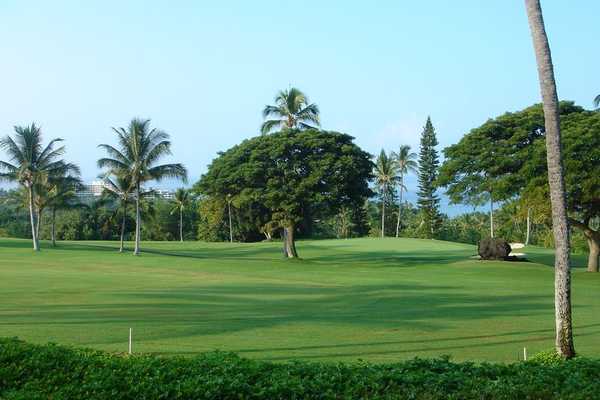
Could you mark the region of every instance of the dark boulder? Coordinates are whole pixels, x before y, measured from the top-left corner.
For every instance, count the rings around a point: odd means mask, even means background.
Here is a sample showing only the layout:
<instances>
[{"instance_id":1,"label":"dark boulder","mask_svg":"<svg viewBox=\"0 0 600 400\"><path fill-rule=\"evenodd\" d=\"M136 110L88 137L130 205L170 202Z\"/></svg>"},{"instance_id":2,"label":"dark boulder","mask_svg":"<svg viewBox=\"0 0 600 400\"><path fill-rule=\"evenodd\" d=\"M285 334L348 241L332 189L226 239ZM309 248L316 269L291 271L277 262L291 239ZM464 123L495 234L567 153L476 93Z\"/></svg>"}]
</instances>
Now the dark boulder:
<instances>
[{"instance_id":1,"label":"dark boulder","mask_svg":"<svg viewBox=\"0 0 600 400\"><path fill-rule=\"evenodd\" d=\"M506 240L499 238L483 238L479 243L478 249L478 253L483 260L508 260L511 249L510 245Z\"/></svg>"}]
</instances>

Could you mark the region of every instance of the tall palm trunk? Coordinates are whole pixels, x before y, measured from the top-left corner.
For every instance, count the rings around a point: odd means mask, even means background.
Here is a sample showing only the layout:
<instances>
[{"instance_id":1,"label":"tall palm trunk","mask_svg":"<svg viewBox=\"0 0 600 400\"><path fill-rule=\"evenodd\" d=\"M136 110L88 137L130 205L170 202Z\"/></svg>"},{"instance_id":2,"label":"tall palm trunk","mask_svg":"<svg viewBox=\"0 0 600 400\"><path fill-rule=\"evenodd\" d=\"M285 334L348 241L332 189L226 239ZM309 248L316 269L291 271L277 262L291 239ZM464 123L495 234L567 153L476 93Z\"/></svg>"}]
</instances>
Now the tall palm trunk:
<instances>
[{"instance_id":1,"label":"tall palm trunk","mask_svg":"<svg viewBox=\"0 0 600 400\"><path fill-rule=\"evenodd\" d=\"M39 251L39 245L36 227L37 226L36 221L36 217L34 209L33 198L34 200L34 194L32 185L28 185L29 205L30 220L32 232L32 236L33 246L34 251Z\"/></svg>"},{"instance_id":2,"label":"tall palm trunk","mask_svg":"<svg viewBox=\"0 0 600 400\"><path fill-rule=\"evenodd\" d=\"M183 242L183 210L180 206L179 211L179 226L180 242L184 243Z\"/></svg>"},{"instance_id":3,"label":"tall palm trunk","mask_svg":"<svg viewBox=\"0 0 600 400\"><path fill-rule=\"evenodd\" d=\"M570 253L569 230L566 207L566 200L561 151L561 142L558 99L550 49L545 29L540 0L525 0L526 7L536 58L544 112L546 137L547 159L553 227L554 240L556 249L555 262L555 298L556 350L563 358L572 358L575 354L572 331L571 297Z\"/></svg>"},{"instance_id":4,"label":"tall palm trunk","mask_svg":"<svg viewBox=\"0 0 600 400\"><path fill-rule=\"evenodd\" d=\"M56 217L56 208L52 208L51 231L51 236L52 246L55 247L56 247L56 237L55 233Z\"/></svg>"},{"instance_id":5,"label":"tall palm trunk","mask_svg":"<svg viewBox=\"0 0 600 400\"><path fill-rule=\"evenodd\" d=\"M381 223L381 237L384 238L385 236L385 190L383 185L382 187L382 204Z\"/></svg>"},{"instance_id":6,"label":"tall palm trunk","mask_svg":"<svg viewBox=\"0 0 600 400\"><path fill-rule=\"evenodd\" d=\"M38 239L39 241L40 235L40 228L42 220L43 214L43 209L41 208L36 208L37 219L36 222L36 236Z\"/></svg>"},{"instance_id":7,"label":"tall palm trunk","mask_svg":"<svg viewBox=\"0 0 600 400\"><path fill-rule=\"evenodd\" d=\"M492 194L490 191L490 237L493 238L494 238L494 206Z\"/></svg>"},{"instance_id":8,"label":"tall palm trunk","mask_svg":"<svg viewBox=\"0 0 600 400\"><path fill-rule=\"evenodd\" d=\"M402 206L403 196L403 186L404 188L403 181L403 175L401 171L400 176L400 194L399 198L398 215L396 229L396 238L400 237L399 236L399 232L401 217Z\"/></svg>"},{"instance_id":9,"label":"tall palm trunk","mask_svg":"<svg viewBox=\"0 0 600 400\"><path fill-rule=\"evenodd\" d=\"M136 186L136 225L135 236L134 255L139 255L140 253L141 220L140 209L140 186L138 183Z\"/></svg>"},{"instance_id":10,"label":"tall palm trunk","mask_svg":"<svg viewBox=\"0 0 600 400\"><path fill-rule=\"evenodd\" d=\"M119 253L122 253L124 249L124 237L126 220L127 204L125 203L124 202L122 214L123 212L121 224L120 239L120 244Z\"/></svg>"}]
</instances>

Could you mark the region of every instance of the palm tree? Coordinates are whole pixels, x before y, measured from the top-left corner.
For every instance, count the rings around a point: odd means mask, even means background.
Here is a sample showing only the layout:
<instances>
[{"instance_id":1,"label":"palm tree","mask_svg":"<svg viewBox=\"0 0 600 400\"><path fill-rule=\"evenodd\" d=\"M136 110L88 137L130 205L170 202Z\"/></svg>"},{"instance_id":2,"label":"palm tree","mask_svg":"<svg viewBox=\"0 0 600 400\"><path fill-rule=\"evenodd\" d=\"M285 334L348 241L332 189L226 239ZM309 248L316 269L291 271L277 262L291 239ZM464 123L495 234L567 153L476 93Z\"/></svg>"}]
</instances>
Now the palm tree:
<instances>
[{"instance_id":1,"label":"palm tree","mask_svg":"<svg viewBox=\"0 0 600 400\"><path fill-rule=\"evenodd\" d=\"M380 192L382 201L381 222L381 237L385 237L385 204L388 197L398 181L397 170L397 166L393 158L387 155L384 149L382 149L379 156L377 157L375 167L375 178L377 187Z\"/></svg>"},{"instance_id":2,"label":"palm tree","mask_svg":"<svg viewBox=\"0 0 600 400\"><path fill-rule=\"evenodd\" d=\"M544 23L540 0L525 0L526 8L535 52L544 112L546 137L547 161L555 247L555 312L556 334L556 350L563 358L571 358L575 356L572 331L570 257L569 227L567 216L566 199L561 150L561 141L558 98L550 49Z\"/></svg>"},{"instance_id":3,"label":"palm tree","mask_svg":"<svg viewBox=\"0 0 600 400\"><path fill-rule=\"evenodd\" d=\"M399 175L398 178L398 185L400 190L398 214L396 229L396 237L399 237L399 232L403 198L403 191L407 189L404 183L404 176L410 172L416 173L418 169L418 165L416 160L417 154L410 151L411 149L409 145L401 145L398 153L392 153L392 156L396 164L397 171Z\"/></svg>"},{"instance_id":4,"label":"palm tree","mask_svg":"<svg viewBox=\"0 0 600 400\"><path fill-rule=\"evenodd\" d=\"M59 210L69 209L82 206L82 204L78 201L77 190L82 184L79 177L69 175L55 180L48 188L48 198L47 205L51 211L51 236L52 246L56 247L56 234L55 230L56 222L56 212Z\"/></svg>"},{"instance_id":5,"label":"palm tree","mask_svg":"<svg viewBox=\"0 0 600 400\"><path fill-rule=\"evenodd\" d=\"M595 97L594 101L594 105L596 108L596 109L600 111L600 95L599 95Z\"/></svg>"},{"instance_id":6,"label":"palm tree","mask_svg":"<svg viewBox=\"0 0 600 400\"><path fill-rule=\"evenodd\" d=\"M132 202L133 196L133 188L131 182L131 178L127 175L115 175L111 180L111 177L103 177L104 187L104 195L115 200L119 203L118 207L121 212L120 240L119 253L122 253L124 249L124 239L128 206Z\"/></svg>"},{"instance_id":7,"label":"palm tree","mask_svg":"<svg viewBox=\"0 0 600 400\"><path fill-rule=\"evenodd\" d=\"M56 206L62 202L62 196L74 197L77 186L81 184L79 178L80 172L79 167L73 164L65 163L65 169L58 176L50 176L45 180L34 184L34 210L37 214L36 229L36 235L39 240L40 236L40 230L45 210L49 208L53 209L52 229L54 229ZM53 246L55 246L55 240L52 239ZM53 237L54 232L53 230L51 236ZM68 203L63 206L67 207ZM58 208L62 207L60 204Z\"/></svg>"},{"instance_id":8,"label":"palm tree","mask_svg":"<svg viewBox=\"0 0 600 400\"><path fill-rule=\"evenodd\" d=\"M263 118L274 117L265 121L261 127L261 132L264 136L276 128L295 128L304 129L315 128L312 124L320 126L319 110L318 106L313 103L309 104L309 100L303 92L296 88L291 88L287 90L280 91L274 100L276 105L266 105L263 111Z\"/></svg>"},{"instance_id":9,"label":"palm tree","mask_svg":"<svg viewBox=\"0 0 600 400\"><path fill-rule=\"evenodd\" d=\"M28 127L15 126L15 135L14 139L8 135L0 140L0 146L9 156L10 162L0 161L0 170L6 171L0 174L0 180L5 180L17 182L24 187L27 193L27 199L29 210L33 247L34 251L39 251L39 242L37 229L39 216L34 208L36 197L36 189L40 189L53 177L65 175L69 171L77 168L73 165L66 163L60 158L65 152L65 146L55 147L62 139L58 138L52 140L44 147L42 143L42 134L40 128L33 123Z\"/></svg>"},{"instance_id":10,"label":"palm tree","mask_svg":"<svg viewBox=\"0 0 600 400\"><path fill-rule=\"evenodd\" d=\"M98 159L98 167L109 169L109 174L129 176L136 206L136 223L134 255L139 255L140 251L141 228L140 199L143 183L154 180L159 181L165 178L177 178L187 181L187 171L181 163L156 165L162 157L172 154L170 150L171 145L168 134L155 128L150 129L150 120L133 119L127 128L112 128L118 138L118 146L114 147L107 144L102 144L98 146L106 151L109 157Z\"/></svg>"},{"instance_id":11,"label":"palm tree","mask_svg":"<svg viewBox=\"0 0 600 400\"><path fill-rule=\"evenodd\" d=\"M180 242L184 242L183 235L183 213L186 207L190 204L191 200L190 192L184 188L180 188L176 190L175 195L173 201L173 207L170 213L173 214L178 211L179 215L179 230Z\"/></svg>"}]
</instances>

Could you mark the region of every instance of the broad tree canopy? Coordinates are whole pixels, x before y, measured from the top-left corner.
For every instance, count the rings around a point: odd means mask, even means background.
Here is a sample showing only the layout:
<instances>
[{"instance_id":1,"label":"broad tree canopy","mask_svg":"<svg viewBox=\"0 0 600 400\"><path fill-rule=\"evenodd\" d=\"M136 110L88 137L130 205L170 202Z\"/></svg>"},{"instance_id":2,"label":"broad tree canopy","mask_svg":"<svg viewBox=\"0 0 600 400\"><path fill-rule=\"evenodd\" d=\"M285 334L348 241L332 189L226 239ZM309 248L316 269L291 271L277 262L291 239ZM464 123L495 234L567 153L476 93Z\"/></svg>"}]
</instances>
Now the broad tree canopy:
<instances>
[{"instance_id":1,"label":"broad tree canopy","mask_svg":"<svg viewBox=\"0 0 600 400\"><path fill-rule=\"evenodd\" d=\"M447 193L453 202L477 204L491 194L499 201L518 198L532 206L549 212L549 193L547 171L543 107L539 104L518 112L508 113L486 122L463 137L460 142L443 150L446 158L442 167L438 183L447 187ZM600 217L600 113L586 110L569 102L560 102L561 129L568 208L572 226L583 231L590 246L590 259L588 265L589 270L597 270L600 250L600 235L594 222Z\"/></svg>"},{"instance_id":2,"label":"broad tree canopy","mask_svg":"<svg viewBox=\"0 0 600 400\"><path fill-rule=\"evenodd\" d=\"M204 195L219 198L231 196L238 206L246 204L258 204L269 211L269 222L284 228L292 243L295 226L307 215L317 218L333 215L342 207L360 207L372 193L368 185L372 172L371 156L353 143L353 138L345 134L311 129L307 130L287 129L271 135L252 138L220 154L210 165L208 171L196 185L196 190Z\"/></svg>"},{"instance_id":3,"label":"broad tree canopy","mask_svg":"<svg viewBox=\"0 0 600 400\"><path fill-rule=\"evenodd\" d=\"M517 112L508 113L487 121L481 126L470 131L456 144L444 149L445 160L440 170L438 184L447 188L447 194L453 203L480 205L492 196L495 201L501 201L514 197L529 183L529 176L521 171L526 161L531 157L532 145L538 139L544 138L544 120L542 106L538 104ZM561 117L584 110L580 107L576 106L571 102L560 102Z\"/></svg>"}]
</instances>

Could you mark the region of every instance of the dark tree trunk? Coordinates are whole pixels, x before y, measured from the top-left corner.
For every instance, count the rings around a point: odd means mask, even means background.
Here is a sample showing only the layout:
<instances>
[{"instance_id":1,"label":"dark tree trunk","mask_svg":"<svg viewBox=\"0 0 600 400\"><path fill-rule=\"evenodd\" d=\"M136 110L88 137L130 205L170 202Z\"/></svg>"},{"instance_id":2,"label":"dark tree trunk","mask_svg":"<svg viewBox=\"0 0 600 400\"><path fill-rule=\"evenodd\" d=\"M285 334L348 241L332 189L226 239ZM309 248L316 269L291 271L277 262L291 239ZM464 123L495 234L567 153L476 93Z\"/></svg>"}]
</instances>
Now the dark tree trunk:
<instances>
[{"instance_id":1,"label":"dark tree trunk","mask_svg":"<svg viewBox=\"0 0 600 400\"><path fill-rule=\"evenodd\" d=\"M32 232L32 237L33 247L34 251L39 251L39 245L36 227L37 225L36 221L36 217L33 202L34 197L33 188L31 184L27 186L29 199L29 206L30 220Z\"/></svg>"},{"instance_id":2,"label":"dark tree trunk","mask_svg":"<svg viewBox=\"0 0 600 400\"><path fill-rule=\"evenodd\" d=\"M570 253L569 228L567 218L565 189L562 163L561 144L558 98L550 49L545 29L540 0L525 0L526 8L534 46L544 110L548 173L552 214L554 240L556 249L555 262L555 311L556 333L556 350L563 358L571 358L575 356L572 328L571 296Z\"/></svg>"},{"instance_id":3,"label":"dark tree trunk","mask_svg":"<svg viewBox=\"0 0 600 400\"><path fill-rule=\"evenodd\" d=\"M526 225L527 223L526 230L526 237L525 244L526 246L529 245L530 240L531 224L531 209L532 208L528 207L527 212L527 220Z\"/></svg>"},{"instance_id":4,"label":"dark tree trunk","mask_svg":"<svg viewBox=\"0 0 600 400\"><path fill-rule=\"evenodd\" d=\"M36 236L39 241L40 235L40 226L42 221L43 211L43 210L39 208L35 211L37 211L36 231Z\"/></svg>"},{"instance_id":5,"label":"dark tree trunk","mask_svg":"<svg viewBox=\"0 0 600 400\"><path fill-rule=\"evenodd\" d=\"M494 238L494 204L492 194L490 191L490 237L493 238Z\"/></svg>"},{"instance_id":6,"label":"dark tree trunk","mask_svg":"<svg viewBox=\"0 0 600 400\"><path fill-rule=\"evenodd\" d=\"M400 177L400 194L399 198L398 215L396 229L396 238L400 237L399 236L400 225L401 219L402 204L403 196L403 186L404 188L403 181L403 174L401 174Z\"/></svg>"},{"instance_id":7,"label":"dark tree trunk","mask_svg":"<svg viewBox=\"0 0 600 400\"><path fill-rule=\"evenodd\" d=\"M284 257L289 258L297 258L298 256L295 245L294 232L295 226L291 225L283 228L283 249Z\"/></svg>"},{"instance_id":8,"label":"dark tree trunk","mask_svg":"<svg viewBox=\"0 0 600 400\"><path fill-rule=\"evenodd\" d=\"M600 243L600 231L596 231L592 229L589 225L589 218L582 222L573 219L569 219L570 223L572 226L581 230L586 238L588 244L589 250L587 269L588 272L599 272Z\"/></svg>"},{"instance_id":9,"label":"dark tree trunk","mask_svg":"<svg viewBox=\"0 0 600 400\"><path fill-rule=\"evenodd\" d=\"M383 192L382 199L382 203L381 222L381 237L384 238L385 236L385 192L382 186L382 194Z\"/></svg>"},{"instance_id":10,"label":"dark tree trunk","mask_svg":"<svg viewBox=\"0 0 600 400\"><path fill-rule=\"evenodd\" d=\"M600 244L600 236L595 238L587 238L589 249L589 253L587 271L592 272L598 273L599 271Z\"/></svg>"},{"instance_id":11,"label":"dark tree trunk","mask_svg":"<svg viewBox=\"0 0 600 400\"><path fill-rule=\"evenodd\" d=\"M228 201L228 211L229 229L230 243L233 243L233 236L232 225L231 206L231 201Z\"/></svg>"},{"instance_id":12,"label":"dark tree trunk","mask_svg":"<svg viewBox=\"0 0 600 400\"><path fill-rule=\"evenodd\" d=\"M140 202L140 187L139 183L136 187L136 225L135 236L134 255L140 255L141 225Z\"/></svg>"},{"instance_id":13,"label":"dark tree trunk","mask_svg":"<svg viewBox=\"0 0 600 400\"><path fill-rule=\"evenodd\" d=\"M184 209L180 208L179 213L179 226L180 242L184 243L183 234L183 210Z\"/></svg>"},{"instance_id":14,"label":"dark tree trunk","mask_svg":"<svg viewBox=\"0 0 600 400\"><path fill-rule=\"evenodd\" d=\"M124 239L126 220L126 216L127 208L126 204L124 204L121 224L120 237L120 242L119 253L122 253L124 249Z\"/></svg>"},{"instance_id":15,"label":"dark tree trunk","mask_svg":"<svg viewBox=\"0 0 600 400\"><path fill-rule=\"evenodd\" d=\"M56 209L53 208L52 211L51 231L51 236L52 246L55 247L56 247L55 225L56 221Z\"/></svg>"}]
</instances>

